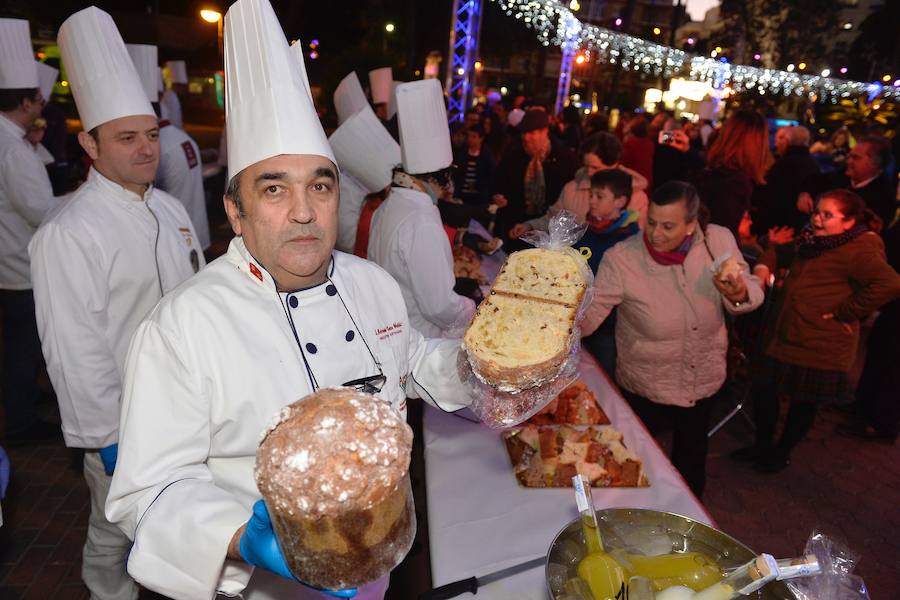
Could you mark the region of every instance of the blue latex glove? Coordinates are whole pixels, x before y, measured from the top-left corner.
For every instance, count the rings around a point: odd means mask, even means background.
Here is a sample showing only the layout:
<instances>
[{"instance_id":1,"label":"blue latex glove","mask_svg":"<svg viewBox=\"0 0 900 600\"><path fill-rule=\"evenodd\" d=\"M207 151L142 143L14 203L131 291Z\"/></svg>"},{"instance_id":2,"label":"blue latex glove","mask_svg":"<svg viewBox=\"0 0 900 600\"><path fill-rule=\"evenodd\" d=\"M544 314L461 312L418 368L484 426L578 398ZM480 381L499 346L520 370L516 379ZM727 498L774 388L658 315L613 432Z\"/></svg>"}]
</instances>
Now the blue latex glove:
<instances>
[{"instance_id":1,"label":"blue latex glove","mask_svg":"<svg viewBox=\"0 0 900 600\"><path fill-rule=\"evenodd\" d=\"M9 480L10 472L10 462L8 456L2 447L0 447L0 499L6 498L5 496Z\"/></svg>"},{"instance_id":2,"label":"blue latex glove","mask_svg":"<svg viewBox=\"0 0 900 600\"><path fill-rule=\"evenodd\" d=\"M104 466L105 473L110 476L112 476L116 465L117 457L118 444L116 443L100 449L99 452L101 460Z\"/></svg>"},{"instance_id":3,"label":"blue latex glove","mask_svg":"<svg viewBox=\"0 0 900 600\"><path fill-rule=\"evenodd\" d=\"M258 500L253 506L253 513L240 539L239 550L242 557L248 564L266 569L283 577L306 585L292 574L287 564L273 529L271 520L266 506L263 500ZM352 598L358 593L355 588L344 590L321 590L317 588L313 588L333 597L342 598Z\"/></svg>"}]
</instances>

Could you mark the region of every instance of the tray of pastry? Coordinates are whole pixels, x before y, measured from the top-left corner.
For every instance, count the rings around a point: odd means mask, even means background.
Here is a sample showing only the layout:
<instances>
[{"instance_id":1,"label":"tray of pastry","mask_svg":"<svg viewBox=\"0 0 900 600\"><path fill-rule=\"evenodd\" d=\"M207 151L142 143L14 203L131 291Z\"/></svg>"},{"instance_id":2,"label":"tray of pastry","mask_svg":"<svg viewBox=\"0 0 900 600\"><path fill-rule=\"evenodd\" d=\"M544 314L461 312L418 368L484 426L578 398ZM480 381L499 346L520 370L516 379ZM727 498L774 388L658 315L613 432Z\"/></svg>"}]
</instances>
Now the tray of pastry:
<instances>
[{"instance_id":1,"label":"tray of pastry","mask_svg":"<svg viewBox=\"0 0 900 600\"><path fill-rule=\"evenodd\" d=\"M643 463L636 453L625 446L623 433L607 425L574 426L566 425L527 425L506 431L502 435L515 475L520 485L532 488L571 487L573 476L580 473L589 479L592 487L648 487L650 483L644 472Z\"/></svg>"},{"instance_id":2,"label":"tray of pastry","mask_svg":"<svg viewBox=\"0 0 900 600\"><path fill-rule=\"evenodd\" d=\"M591 390L584 382L579 380L569 385L546 407L526 421L524 425L558 425L562 424L577 425L608 425L610 421Z\"/></svg>"}]
</instances>

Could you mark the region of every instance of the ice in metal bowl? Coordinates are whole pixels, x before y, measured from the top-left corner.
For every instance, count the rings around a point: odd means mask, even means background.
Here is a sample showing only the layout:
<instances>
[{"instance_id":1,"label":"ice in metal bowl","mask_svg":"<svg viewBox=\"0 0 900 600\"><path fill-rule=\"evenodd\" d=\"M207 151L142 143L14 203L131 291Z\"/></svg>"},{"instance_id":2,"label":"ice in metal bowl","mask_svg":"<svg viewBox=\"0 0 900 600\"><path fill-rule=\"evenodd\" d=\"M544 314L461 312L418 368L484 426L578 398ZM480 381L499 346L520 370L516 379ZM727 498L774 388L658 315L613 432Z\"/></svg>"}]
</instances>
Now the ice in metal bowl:
<instances>
[{"instance_id":1,"label":"ice in metal bowl","mask_svg":"<svg viewBox=\"0 0 900 600\"><path fill-rule=\"evenodd\" d=\"M601 536L607 550L623 549L636 550L647 556L696 551L706 555L715 560L725 570L740 566L756 556L748 547L726 534L707 525L676 514L646 509L606 509L597 511ZM566 598L563 588L566 581L577 576L577 565L586 554L580 517L570 523L557 534L548 551L546 567L546 575L550 597L559 600ZM757 595L747 597L757 600L795 600L793 596L782 583L771 583L763 588Z\"/></svg>"}]
</instances>

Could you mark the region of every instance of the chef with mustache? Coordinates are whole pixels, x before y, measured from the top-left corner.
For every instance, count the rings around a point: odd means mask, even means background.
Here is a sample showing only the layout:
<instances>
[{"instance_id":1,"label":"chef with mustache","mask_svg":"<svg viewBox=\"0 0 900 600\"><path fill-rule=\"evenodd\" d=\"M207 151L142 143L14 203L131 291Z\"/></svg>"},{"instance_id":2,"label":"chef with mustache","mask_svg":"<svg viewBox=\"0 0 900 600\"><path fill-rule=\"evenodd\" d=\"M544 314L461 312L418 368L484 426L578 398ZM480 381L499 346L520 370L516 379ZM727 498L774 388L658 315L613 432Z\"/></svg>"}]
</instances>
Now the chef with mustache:
<instances>
[{"instance_id":1,"label":"chef with mustache","mask_svg":"<svg viewBox=\"0 0 900 600\"><path fill-rule=\"evenodd\" d=\"M139 589L124 570L131 541L104 516L104 507L117 457L120 409L126 355L133 332L162 296L195 273L203 264L203 255L187 213L179 201L152 186L159 161L159 124L111 15L93 6L73 14L62 25L57 38L83 128L77 140L93 161L85 183L37 231L29 246L38 328L48 372L58 400L66 446L85 449L84 473L91 495L91 508L81 574L94 599L136 599Z\"/></svg>"},{"instance_id":2,"label":"chef with mustache","mask_svg":"<svg viewBox=\"0 0 900 600\"><path fill-rule=\"evenodd\" d=\"M321 388L344 385L377 395L405 414L406 397L420 397L444 410L457 410L470 401L455 370L460 340L428 340L411 328L399 285L376 264L335 250L339 196L339 171L314 107L302 59L302 42L290 49L269 0L238 0L224 16L228 182L224 203L234 234L227 253L163 299L138 328L132 340L126 371L120 431L119 461L107 504L107 515L134 541L127 570L143 586L173 598L211 598L219 594L251 600L286 598L322 598L324 593L305 586L288 571L254 478L255 455L262 433L285 406ZM358 598L383 598L388 576L359 587Z\"/></svg>"}]
</instances>

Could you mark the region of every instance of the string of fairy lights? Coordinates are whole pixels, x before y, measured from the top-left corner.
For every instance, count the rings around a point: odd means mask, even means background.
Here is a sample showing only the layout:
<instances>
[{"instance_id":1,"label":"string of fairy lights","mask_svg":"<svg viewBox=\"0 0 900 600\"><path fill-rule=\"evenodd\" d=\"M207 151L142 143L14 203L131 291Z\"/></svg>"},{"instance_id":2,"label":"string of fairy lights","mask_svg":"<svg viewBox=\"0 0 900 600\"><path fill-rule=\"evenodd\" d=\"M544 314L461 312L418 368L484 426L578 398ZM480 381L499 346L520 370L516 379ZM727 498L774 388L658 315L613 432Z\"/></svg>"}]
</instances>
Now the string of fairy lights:
<instances>
[{"instance_id":1,"label":"string of fairy lights","mask_svg":"<svg viewBox=\"0 0 900 600\"><path fill-rule=\"evenodd\" d=\"M842 99L867 96L870 101L879 97L900 102L900 80L885 83L853 81L821 75L810 75L789 71L734 64L724 59L700 56L623 33L580 21L570 7L556 0L493 0L509 16L521 21L535 32L543 46L573 44L586 61L607 62L625 70L666 77L682 74L693 80L708 82L716 88L729 87L737 92L754 90L761 94L805 96L814 101L837 103Z\"/></svg>"}]
</instances>

